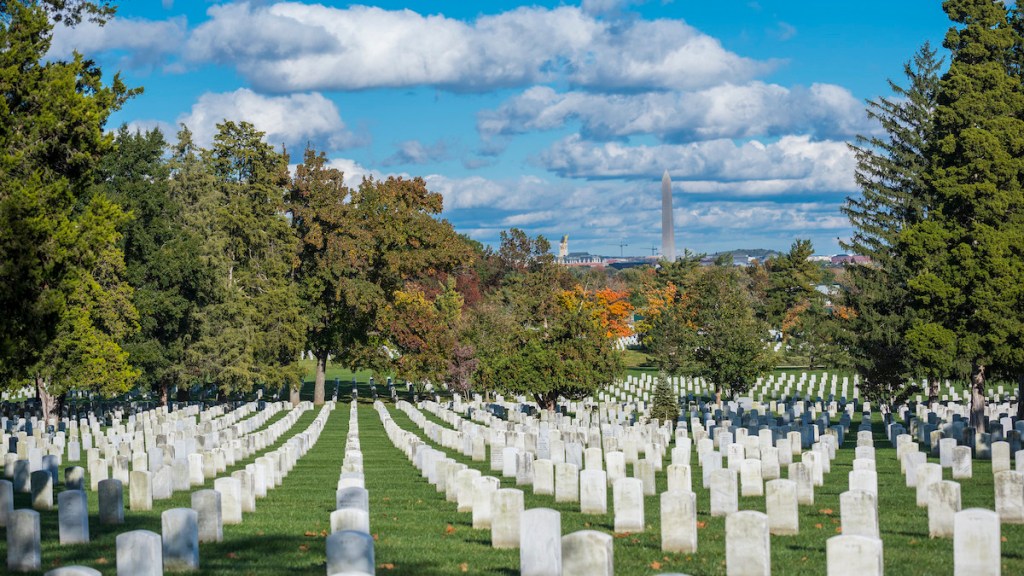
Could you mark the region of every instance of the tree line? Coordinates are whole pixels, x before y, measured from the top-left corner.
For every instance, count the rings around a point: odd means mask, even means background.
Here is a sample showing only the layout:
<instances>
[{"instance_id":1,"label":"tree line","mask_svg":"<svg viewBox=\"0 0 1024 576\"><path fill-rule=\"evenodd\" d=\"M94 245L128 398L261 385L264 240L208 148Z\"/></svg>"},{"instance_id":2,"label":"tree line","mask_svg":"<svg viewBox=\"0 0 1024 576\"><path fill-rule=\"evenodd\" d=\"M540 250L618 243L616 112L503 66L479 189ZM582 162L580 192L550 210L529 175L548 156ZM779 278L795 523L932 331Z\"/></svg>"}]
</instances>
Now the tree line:
<instances>
[{"instance_id":1,"label":"tree line","mask_svg":"<svg viewBox=\"0 0 1024 576\"><path fill-rule=\"evenodd\" d=\"M809 261L811 242L798 239L786 254L740 269L726 259L701 267L698 255L612 274L568 269L556 263L547 240L511 228L494 249L457 234L441 216L443 199L418 178L368 178L353 183L311 147L291 169L288 151L273 149L249 123L224 120L207 148L198 145L184 125L170 143L161 132L104 131L110 114L141 93L79 54L67 61L46 59L54 22L104 21L113 11L109 1L0 1L0 295L0 387L35 386L46 414L56 409L69 389L115 395L140 386L167 402L172 391L209 385L228 395L262 385L299 390L302 351L316 358L314 401L324 401L327 361L463 391L523 393L552 408L558 397L580 398L621 376L624 360L614 349L616 338L638 332L651 363L664 374L700 374L722 394L741 393L778 362L797 358L808 366L851 367L861 375L863 394L888 405L918 393L921 376L932 400L945 377L971 381L974 424L980 424L988 378L1014 378L1024 389L1024 93L1024 12L993 0L949 0L942 5L953 23L945 38L949 64L927 43L906 63L905 82L890 82L893 95L867 102L882 131L853 143L861 192L842 206L855 231L844 247L871 260L834 272Z\"/></svg>"}]
</instances>

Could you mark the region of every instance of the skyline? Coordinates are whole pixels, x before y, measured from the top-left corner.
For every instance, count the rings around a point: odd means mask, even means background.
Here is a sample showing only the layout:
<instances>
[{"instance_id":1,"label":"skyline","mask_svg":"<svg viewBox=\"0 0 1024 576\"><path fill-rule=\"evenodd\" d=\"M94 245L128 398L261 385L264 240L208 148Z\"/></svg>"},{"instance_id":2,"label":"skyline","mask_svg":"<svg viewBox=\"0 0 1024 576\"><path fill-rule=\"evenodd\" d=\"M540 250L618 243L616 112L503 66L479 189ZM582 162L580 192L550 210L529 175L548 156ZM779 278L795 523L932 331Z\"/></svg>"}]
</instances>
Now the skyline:
<instances>
[{"instance_id":1,"label":"skyline","mask_svg":"<svg viewBox=\"0 0 1024 576\"><path fill-rule=\"evenodd\" d=\"M938 3L913 0L893 6L873 0L843 7L804 1L646 2L586 0L578 4L492 2L488 4L384 1L368 6L339 2L183 2L144 0L121 4L117 17L102 29L90 24L55 31L51 56L68 58L73 48L98 61L108 78L119 69L129 86L143 86L146 92L128 103L107 126L161 127L170 141L183 121L205 145L222 118L251 121L296 161L307 141L324 151L353 187L364 174L421 176L444 197L445 215L458 231L495 246L500 231L514 227L555 240L568 233L575 250L618 255L623 244L640 256L661 243L659 177L667 170L672 180L676 253L755 248L786 250L795 238L811 238L818 254L840 252L835 238L849 235L850 225L837 207L856 190L849 140L878 130L864 115L865 100L890 95L886 80L902 81L902 66L925 40L938 47L949 24Z\"/></svg>"}]
</instances>

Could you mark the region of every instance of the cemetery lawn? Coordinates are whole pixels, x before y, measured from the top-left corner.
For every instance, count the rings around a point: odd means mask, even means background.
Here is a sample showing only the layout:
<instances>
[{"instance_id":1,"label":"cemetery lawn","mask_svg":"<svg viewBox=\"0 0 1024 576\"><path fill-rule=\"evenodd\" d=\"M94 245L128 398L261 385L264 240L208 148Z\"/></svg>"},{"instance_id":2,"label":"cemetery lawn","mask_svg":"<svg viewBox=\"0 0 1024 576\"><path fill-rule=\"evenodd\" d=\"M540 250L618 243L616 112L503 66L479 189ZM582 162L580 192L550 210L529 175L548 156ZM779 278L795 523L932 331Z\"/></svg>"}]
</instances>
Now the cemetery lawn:
<instances>
[{"instance_id":1,"label":"cemetery lawn","mask_svg":"<svg viewBox=\"0 0 1024 576\"><path fill-rule=\"evenodd\" d=\"M371 505L371 531L379 536L377 552L378 574L391 574L381 569L381 563L392 566L395 574L453 574L464 570L474 574L508 575L519 573L518 550L491 550L489 531L472 530L471 513L457 513L455 503L445 502L444 493L438 493L387 439L375 413L368 407L361 407L360 426ZM929 539L927 509L916 507L916 489L906 487L894 450L884 438L880 420L874 426L879 495L880 527L884 544L885 571L890 574L952 574L953 563L952 539ZM659 496L645 496L645 532L641 534L614 534L615 575L639 575L678 571L692 576L725 574L725 518L710 516L710 493L700 485L700 473L695 452L691 460L694 467L693 484L698 506L698 552L694 554L661 553ZM822 575L826 573L826 539L841 533L839 495L847 489L847 474L851 471L857 433L847 434L823 486L815 489L815 505L800 507L800 533L796 536L771 536L772 570L774 574ZM530 486L522 486L526 508L545 507L561 511L562 535L589 528L613 534L612 498L610 490L608 515L582 515L578 503L554 503L554 496L535 496ZM993 478L989 461L975 460L973 480L961 480L963 509L974 507L994 509ZM1002 525L1002 570L1004 574L1024 574L1024 525ZM445 451L449 457L489 475L500 477L500 472L490 472L489 462L475 462L430 441L405 414L388 404L392 419L407 431L416 432L428 445ZM388 484L371 486L378 457L388 462ZM739 497L740 509L765 511L764 497ZM371 455L370 438L379 434L391 456ZM666 490L665 473L657 473L658 494ZM515 478L501 478L502 488L515 488ZM427 419L447 427L441 420L422 410ZM942 478L951 479L948 468ZM386 513L378 507L386 504Z\"/></svg>"},{"instance_id":2,"label":"cemetery lawn","mask_svg":"<svg viewBox=\"0 0 1024 576\"><path fill-rule=\"evenodd\" d=\"M519 550L492 550L489 531L473 530L470 513L461 513L425 480L387 437L364 380L360 382L359 427L366 485L370 500L370 529L375 541L377 575L409 575L476 574L509 576L519 574ZM349 425L347 393L332 413L316 445L299 461L281 485L257 501L256 512L244 514L243 524L224 526L224 542L200 545L200 575L218 575L325 574L325 543ZM887 574L952 574L953 561L952 540L928 538L927 510L915 505L915 490L905 486L893 449L884 438L881 422L874 423L880 519ZM614 535L615 573L620 576L681 572L695 576L725 573L725 519L710 517L710 494L700 483L701 476L695 452L691 460L698 507L698 552L694 554L667 554L660 551L659 496L645 497L645 533ZM814 506L800 506L800 535L771 537L773 574L826 574L825 541L840 532L839 494L846 489L856 443L854 431L839 451L823 487L816 488ZM190 492L176 492L171 500L155 501L153 512L130 511L127 486L125 490L125 524L112 527L99 524L96 493L89 491L91 544L58 546L56 510L42 513L43 569L36 575L60 565L83 564L112 575L116 571L115 534L134 529L161 530L160 513L169 508L190 506ZM613 514L581 515L578 504L555 504L553 496L535 496L527 485L523 488L526 508L545 507L561 511L563 535L588 528L613 534ZM974 461L974 479L961 481L963 508L978 507L994 509L993 480L989 461ZM1024 525L1002 525L1002 573L1024 575ZM398 425L439 450L408 417L388 402L387 410ZM307 410L268 452L307 428L319 410ZM451 450L444 450L451 457L492 477L488 462L474 462ZM764 510L764 497L740 497L740 509ZM19 508L30 507L29 495L17 494L15 504ZM666 489L665 472L657 473L658 493ZM229 468L224 476L254 460L255 456ZM515 487L515 479L501 478L502 487ZM424 411L427 419L448 426ZM6 542L0 537L0 546L6 557ZM63 489L63 473L55 492ZM202 488L212 488L212 479Z\"/></svg>"}]
</instances>

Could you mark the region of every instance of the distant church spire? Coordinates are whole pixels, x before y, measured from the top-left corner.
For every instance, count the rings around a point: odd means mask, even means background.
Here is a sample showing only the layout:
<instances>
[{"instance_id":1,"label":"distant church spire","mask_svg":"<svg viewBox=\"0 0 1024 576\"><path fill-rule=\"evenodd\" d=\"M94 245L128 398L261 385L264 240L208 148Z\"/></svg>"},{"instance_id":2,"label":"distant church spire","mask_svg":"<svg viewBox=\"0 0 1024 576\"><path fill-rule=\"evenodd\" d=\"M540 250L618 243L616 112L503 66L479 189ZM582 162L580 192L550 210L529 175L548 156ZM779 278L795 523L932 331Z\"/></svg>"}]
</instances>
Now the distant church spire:
<instances>
[{"instance_id":1,"label":"distant church spire","mask_svg":"<svg viewBox=\"0 0 1024 576\"><path fill-rule=\"evenodd\" d=\"M666 260L671 262L676 260L675 253L674 226L672 207L672 195L671 180L667 170L663 173L662 184L662 257Z\"/></svg>"}]
</instances>

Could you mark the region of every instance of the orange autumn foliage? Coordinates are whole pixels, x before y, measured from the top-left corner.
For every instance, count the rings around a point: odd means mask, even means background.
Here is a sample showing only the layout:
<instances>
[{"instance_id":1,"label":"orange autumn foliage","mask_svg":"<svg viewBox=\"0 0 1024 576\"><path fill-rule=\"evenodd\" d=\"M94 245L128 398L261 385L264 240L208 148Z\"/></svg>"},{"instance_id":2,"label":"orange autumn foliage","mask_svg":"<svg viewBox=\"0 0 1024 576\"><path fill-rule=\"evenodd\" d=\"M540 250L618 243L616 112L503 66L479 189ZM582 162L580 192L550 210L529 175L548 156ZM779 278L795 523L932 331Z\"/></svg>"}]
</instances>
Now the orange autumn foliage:
<instances>
[{"instance_id":1,"label":"orange autumn foliage","mask_svg":"<svg viewBox=\"0 0 1024 576\"><path fill-rule=\"evenodd\" d=\"M572 290L565 290L561 292L559 300L564 307L568 309L582 308L590 312L595 321L605 333L608 338L616 338L629 336L634 333L630 323L634 309L629 300L629 292L625 290L621 291L606 288L590 293L582 286L577 284Z\"/></svg>"}]
</instances>

